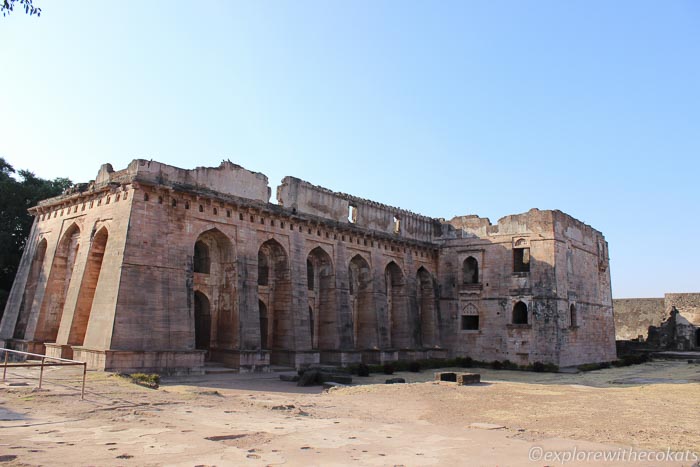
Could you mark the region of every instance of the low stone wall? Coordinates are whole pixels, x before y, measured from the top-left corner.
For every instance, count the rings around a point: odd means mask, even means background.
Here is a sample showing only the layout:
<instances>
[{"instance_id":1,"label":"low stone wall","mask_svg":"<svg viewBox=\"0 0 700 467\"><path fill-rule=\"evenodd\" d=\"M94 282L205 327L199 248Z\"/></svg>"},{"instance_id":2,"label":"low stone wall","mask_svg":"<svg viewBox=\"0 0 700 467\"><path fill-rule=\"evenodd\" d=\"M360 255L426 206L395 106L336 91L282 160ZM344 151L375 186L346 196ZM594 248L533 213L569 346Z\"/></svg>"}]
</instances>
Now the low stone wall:
<instances>
[{"instance_id":1,"label":"low stone wall","mask_svg":"<svg viewBox=\"0 0 700 467\"><path fill-rule=\"evenodd\" d=\"M637 339L640 335L645 341L648 336L649 326L659 327L667 316L664 309L664 298L630 298L628 299L613 299L613 307L615 326L616 340L632 340Z\"/></svg>"}]
</instances>

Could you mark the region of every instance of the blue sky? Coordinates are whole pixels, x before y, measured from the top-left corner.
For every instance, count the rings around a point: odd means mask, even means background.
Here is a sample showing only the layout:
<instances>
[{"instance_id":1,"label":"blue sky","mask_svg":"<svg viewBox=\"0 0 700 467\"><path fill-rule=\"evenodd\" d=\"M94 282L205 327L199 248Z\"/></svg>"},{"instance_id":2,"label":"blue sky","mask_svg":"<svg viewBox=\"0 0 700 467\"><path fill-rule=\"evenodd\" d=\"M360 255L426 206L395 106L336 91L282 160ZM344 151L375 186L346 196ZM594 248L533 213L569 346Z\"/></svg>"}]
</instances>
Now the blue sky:
<instances>
[{"instance_id":1,"label":"blue sky","mask_svg":"<svg viewBox=\"0 0 700 467\"><path fill-rule=\"evenodd\" d=\"M33 1L44 10L40 19L17 12L0 20L0 155L16 167L29 169L44 177L68 176L75 181L92 180L103 161L122 169L133 158L148 158L187 168L230 160L268 176L273 190L284 175L295 175L314 183L436 217L476 214L493 220L533 208L560 209L603 231L609 243L614 297L662 296L663 292L700 292L697 268L700 252L695 239L700 228L700 3L696 1L357 1L195 2L173 1Z\"/></svg>"}]
</instances>

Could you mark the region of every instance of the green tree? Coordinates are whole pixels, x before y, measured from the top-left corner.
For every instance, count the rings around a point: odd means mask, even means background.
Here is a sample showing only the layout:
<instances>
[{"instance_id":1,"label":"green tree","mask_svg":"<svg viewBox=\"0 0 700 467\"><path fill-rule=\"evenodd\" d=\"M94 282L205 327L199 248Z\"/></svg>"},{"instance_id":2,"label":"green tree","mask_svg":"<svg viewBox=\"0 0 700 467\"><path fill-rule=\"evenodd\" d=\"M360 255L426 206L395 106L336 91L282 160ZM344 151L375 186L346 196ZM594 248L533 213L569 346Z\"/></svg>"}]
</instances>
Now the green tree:
<instances>
[{"instance_id":1,"label":"green tree","mask_svg":"<svg viewBox=\"0 0 700 467\"><path fill-rule=\"evenodd\" d=\"M18 4L24 9L26 14L41 16L41 8L33 6L33 0L0 0L0 12L2 12L3 16L9 15L13 10L14 12L14 7Z\"/></svg>"},{"instance_id":2,"label":"green tree","mask_svg":"<svg viewBox=\"0 0 700 467\"><path fill-rule=\"evenodd\" d=\"M41 200L61 194L64 190L73 184L68 178L57 178L53 180L45 180L35 176L32 172L25 170L16 171L4 158L0 157L0 317L2 316L7 298L13 282L34 218L27 212L28 208L34 206ZM16 179L13 174L19 175Z\"/></svg>"}]
</instances>

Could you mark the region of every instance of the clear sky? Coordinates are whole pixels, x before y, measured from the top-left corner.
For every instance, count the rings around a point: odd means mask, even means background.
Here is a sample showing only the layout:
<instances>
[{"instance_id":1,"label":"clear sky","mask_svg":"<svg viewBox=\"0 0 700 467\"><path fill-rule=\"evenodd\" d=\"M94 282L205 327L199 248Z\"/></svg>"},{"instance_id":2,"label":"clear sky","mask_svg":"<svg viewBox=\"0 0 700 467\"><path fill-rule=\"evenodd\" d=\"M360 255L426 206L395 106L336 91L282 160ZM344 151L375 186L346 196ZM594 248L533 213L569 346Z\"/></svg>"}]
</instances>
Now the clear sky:
<instances>
[{"instance_id":1,"label":"clear sky","mask_svg":"<svg viewBox=\"0 0 700 467\"><path fill-rule=\"evenodd\" d=\"M700 2L692 0L646 1L322 1L65 1L33 0L44 11L39 19L18 11L0 21L0 154L17 168L26 168L47 179L65 175L76 181L93 180L101 163L110 162L119 170L135 158L153 159L185 168L219 164L223 158L268 175L273 191L284 175L294 175L320 185L435 217L475 214L492 219L534 208L560 209L604 232L609 244L614 297L662 296L663 292L700 292L700 207Z\"/></svg>"}]
</instances>

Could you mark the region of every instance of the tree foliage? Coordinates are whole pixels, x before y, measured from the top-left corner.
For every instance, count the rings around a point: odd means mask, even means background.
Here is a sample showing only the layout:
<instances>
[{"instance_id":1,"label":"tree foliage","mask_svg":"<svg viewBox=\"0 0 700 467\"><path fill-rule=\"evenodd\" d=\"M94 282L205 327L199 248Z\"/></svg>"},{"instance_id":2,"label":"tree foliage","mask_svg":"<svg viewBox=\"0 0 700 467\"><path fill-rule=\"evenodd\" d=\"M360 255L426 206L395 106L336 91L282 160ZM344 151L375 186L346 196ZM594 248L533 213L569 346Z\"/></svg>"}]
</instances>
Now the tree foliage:
<instances>
[{"instance_id":1,"label":"tree foliage","mask_svg":"<svg viewBox=\"0 0 700 467\"><path fill-rule=\"evenodd\" d=\"M3 16L9 15L14 9L17 4L24 9L26 14L41 16L41 8L33 5L33 0L0 0L0 12L2 12Z\"/></svg>"},{"instance_id":2,"label":"tree foliage","mask_svg":"<svg viewBox=\"0 0 700 467\"><path fill-rule=\"evenodd\" d=\"M0 156L0 316L1 316L24 249L26 240L30 232L33 221L33 217L26 211L41 200L61 194L64 190L73 184L68 178L57 178L53 180L41 179L28 170L16 170ZM19 175L16 179L14 174Z\"/></svg>"}]
</instances>

